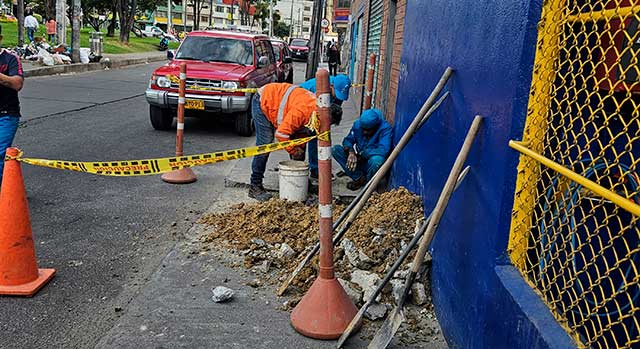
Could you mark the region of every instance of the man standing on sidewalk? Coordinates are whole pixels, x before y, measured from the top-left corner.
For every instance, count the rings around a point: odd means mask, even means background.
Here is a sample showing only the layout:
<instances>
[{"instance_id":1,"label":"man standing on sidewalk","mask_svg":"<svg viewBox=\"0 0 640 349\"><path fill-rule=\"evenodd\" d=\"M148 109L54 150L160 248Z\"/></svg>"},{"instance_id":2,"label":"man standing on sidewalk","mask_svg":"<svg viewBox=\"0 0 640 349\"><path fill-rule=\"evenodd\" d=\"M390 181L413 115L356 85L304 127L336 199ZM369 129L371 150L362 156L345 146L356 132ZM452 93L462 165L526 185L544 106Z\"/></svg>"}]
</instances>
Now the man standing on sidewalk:
<instances>
[{"instance_id":1,"label":"man standing on sidewalk","mask_svg":"<svg viewBox=\"0 0 640 349\"><path fill-rule=\"evenodd\" d=\"M24 21L24 25L26 29L28 38L29 38L30 42L34 42L34 36L36 31L38 30L39 26L38 20L33 16L33 12L29 11L27 16L25 17Z\"/></svg>"},{"instance_id":2,"label":"man standing on sidewalk","mask_svg":"<svg viewBox=\"0 0 640 349\"><path fill-rule=\"evenodd\" d=\"M18 93L23 87L23 71L19 58L8 51L2 48L2 30L0 26L0 186L2 182L2 174L4 166L4 160L6 149L11 146L18 127L18 123L20 115L20 109Z\"/></svg>"}]
</instances>

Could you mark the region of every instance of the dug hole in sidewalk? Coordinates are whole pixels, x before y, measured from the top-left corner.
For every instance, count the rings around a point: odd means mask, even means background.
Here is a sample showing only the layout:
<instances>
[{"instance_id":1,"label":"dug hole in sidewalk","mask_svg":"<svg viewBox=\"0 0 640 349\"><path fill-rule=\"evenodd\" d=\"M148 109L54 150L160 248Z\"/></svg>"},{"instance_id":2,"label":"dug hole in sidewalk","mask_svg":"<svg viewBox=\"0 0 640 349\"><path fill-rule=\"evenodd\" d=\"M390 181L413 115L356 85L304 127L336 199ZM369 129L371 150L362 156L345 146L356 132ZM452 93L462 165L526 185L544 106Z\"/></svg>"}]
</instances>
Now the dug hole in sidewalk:
<instances>
[{"instance_id":1,"label":"dug hole in sidewalk","mask_svg":"<svg viewBox=\"0 0 640 349\"><path fill-rule=\"evenodd\" d=\"M310 339L299 334L290 326L290 312L306 286L310 286L317 271L317 260L312 261L284 297L277 297L275 293L286 270L277 259L264 259L262 253L277 253L282 244L269 241L288 235L288 241L299 254L290 256L288 264L297 263L317 238L317 207L291 203L294 214L280 210L274 214L260 212L289 205L275 199L263 205L247 197L247 188L242 184L225 188L222 182L212 190L212 205L198 222L193 225L181 240L165 258L138 295L129 304L113 311L122 314L115 326L98 343L97 348L172 347L243 348L334 348L336 342ZM429 323L418 328L413 324L403 325L410 339L394 339L393 346L407 348L442 348L446 346L432 311L421 308L415 311ZM410 193L401 190L397 200L387 203L393 225L402 226L404 237L412 234L415 218L424 216L419 202L400 208ZM354 281L348 274L353 272L372 276L375 271L367 272L353 266L347 266L349 243L336 249L337 272L344 279ZM379 320L372 326L366 319L363 329L351 337L345 348L364 348L380 324ZM260 224L253 214L274 220L281 231L274 232L272 240L262 236L254 236L251 229ZM387 256L379 247L390 243L381 238L364 249L374 260L387 259L392 263L395 256ZM334 130L333 140L336 145L349 130L356 114L354 109L346 112L343 124ZM250 174L250 158L248 168L239 161L227 174L226 179L247 180ZM212 289L222 285L234 291L233 299L218 304L212 300ZM279 160L288 158L285 151L271 154L269 168L274 168ZM392 295L388 291L377 308L389 309ZM362 269L372 268L364 256L357 256L356 265L363 264ZM360 302L367 292L350 282ZM399 215L407 215L406 221L395 223ZM269 177L277 181L277 172L270 170ZM364 242L357 238L353 238L356 245L363 246ZM362 214L362 220L371 221L371 215ZM221 230L222 239L211 238ZM388 238L400 246L399 239L391 239L391 232ZM369 200L380 204L379 196ZM225 229L234 233L225 235ZM342 209L336 206L336 214Z\"/></svg>"}]
</instances>

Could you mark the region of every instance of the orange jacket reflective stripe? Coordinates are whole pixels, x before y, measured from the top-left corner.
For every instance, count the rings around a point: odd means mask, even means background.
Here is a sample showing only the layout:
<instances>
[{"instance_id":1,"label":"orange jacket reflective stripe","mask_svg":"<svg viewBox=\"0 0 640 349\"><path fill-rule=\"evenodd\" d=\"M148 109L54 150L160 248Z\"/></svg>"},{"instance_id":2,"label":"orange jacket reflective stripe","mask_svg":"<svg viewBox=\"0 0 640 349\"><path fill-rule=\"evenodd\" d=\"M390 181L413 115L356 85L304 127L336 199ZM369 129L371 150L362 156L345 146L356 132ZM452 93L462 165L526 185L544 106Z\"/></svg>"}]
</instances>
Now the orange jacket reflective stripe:
<instances>
[{"instance_id":1,"label":"orange jacket reflective stripe","mask_svg":"<svg viewBox=\"0 0 640 349\"><path fill-rule=\"evenodd\" d=\"M302 88L297 88L293 90L289 96L287 103L284 109L283 121L279 125L277 121L278 111L281 101L291 84L285 83L271 83L261 87L261 109L267 118L274 126L276 130L275 135L279 141L286 141L294 134L303 129L310 119L312 114L316 109L316 103L315 96L310 92Z\"/></svg>"}]
</instances>

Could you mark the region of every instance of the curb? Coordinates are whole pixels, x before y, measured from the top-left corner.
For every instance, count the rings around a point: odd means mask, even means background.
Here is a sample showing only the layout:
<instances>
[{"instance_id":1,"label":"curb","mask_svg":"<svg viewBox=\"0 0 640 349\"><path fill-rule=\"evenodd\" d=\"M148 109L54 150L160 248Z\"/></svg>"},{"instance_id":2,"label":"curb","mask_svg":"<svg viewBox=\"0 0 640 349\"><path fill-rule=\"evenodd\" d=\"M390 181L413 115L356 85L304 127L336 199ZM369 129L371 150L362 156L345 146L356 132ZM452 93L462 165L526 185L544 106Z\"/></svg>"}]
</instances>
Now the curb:
<instances>
[{"instance_id":1,"label":"curb","mask_svg":"<svg viewBox=\"0 0 640 349\"><path fill-rule=\"evenodd\" d=\"M165 56L150 57L134 58L112 60L108 62L103 62L84 64L73 64L53 66L43 67L24 71L24 78L32 77L53 75L73 73L78 73L101 70L106 69L104 68L114 69L132 65L143 64L147 64L153 62L157 62L166 60Z\"/></svg>"}]
</instances>

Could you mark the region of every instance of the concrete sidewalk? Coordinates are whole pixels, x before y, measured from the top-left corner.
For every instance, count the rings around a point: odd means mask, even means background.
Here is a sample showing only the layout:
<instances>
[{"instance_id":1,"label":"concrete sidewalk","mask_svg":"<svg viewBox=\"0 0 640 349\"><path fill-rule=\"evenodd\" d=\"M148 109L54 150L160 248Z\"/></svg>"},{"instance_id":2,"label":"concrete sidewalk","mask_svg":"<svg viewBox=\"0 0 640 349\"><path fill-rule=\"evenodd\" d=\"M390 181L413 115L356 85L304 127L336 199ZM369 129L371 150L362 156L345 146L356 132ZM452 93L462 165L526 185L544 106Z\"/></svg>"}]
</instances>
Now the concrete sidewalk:
<instances>
[{"instance_id":1,"label":"concrete sidewalk","mask_svg":"<svg viewBox=\"0 0 640 349\"><path fill-rule=\"evenodd\" d=\"M52 75L61 74L78 73L91 71L102 70L107 68L112 69L133 65L155 62L166 60L167 51L153 51L127 54L106 54L100 62L84 64L78 63L62 65L48 66L43 66L34 61L22 60L24 73L25 77L30 77Z\"/></svg>"},{"instance_id":2,"label":"concrete sidewalk","mask_svg":"<svg viewBox=\"0 0 640 349\"><path fill-rule=\"evenodd\" d=\"M354 121L359 117L355 104L351 101L347 101L343 103L343 119L340 125L336 126L332 126L332 145L341 144L343 139L348 133ZM238 161L230 173L225 179L225 185L228 187L236 187L249 188L250 182L252 158L246 158ZM270 154L264 179L263 186L268 190L277 192L279 187L278 174L277 170L279 162L289 160L289 156L287 152L283 151L279 151ZM355 197L358 192L347 189L346 184L351 180L347 177L336 177L334 181L333 192L333 196L348 197ZM334 175L341 170L340 166L334 160L332 166Z\"/></svg>"}]
</instances>

